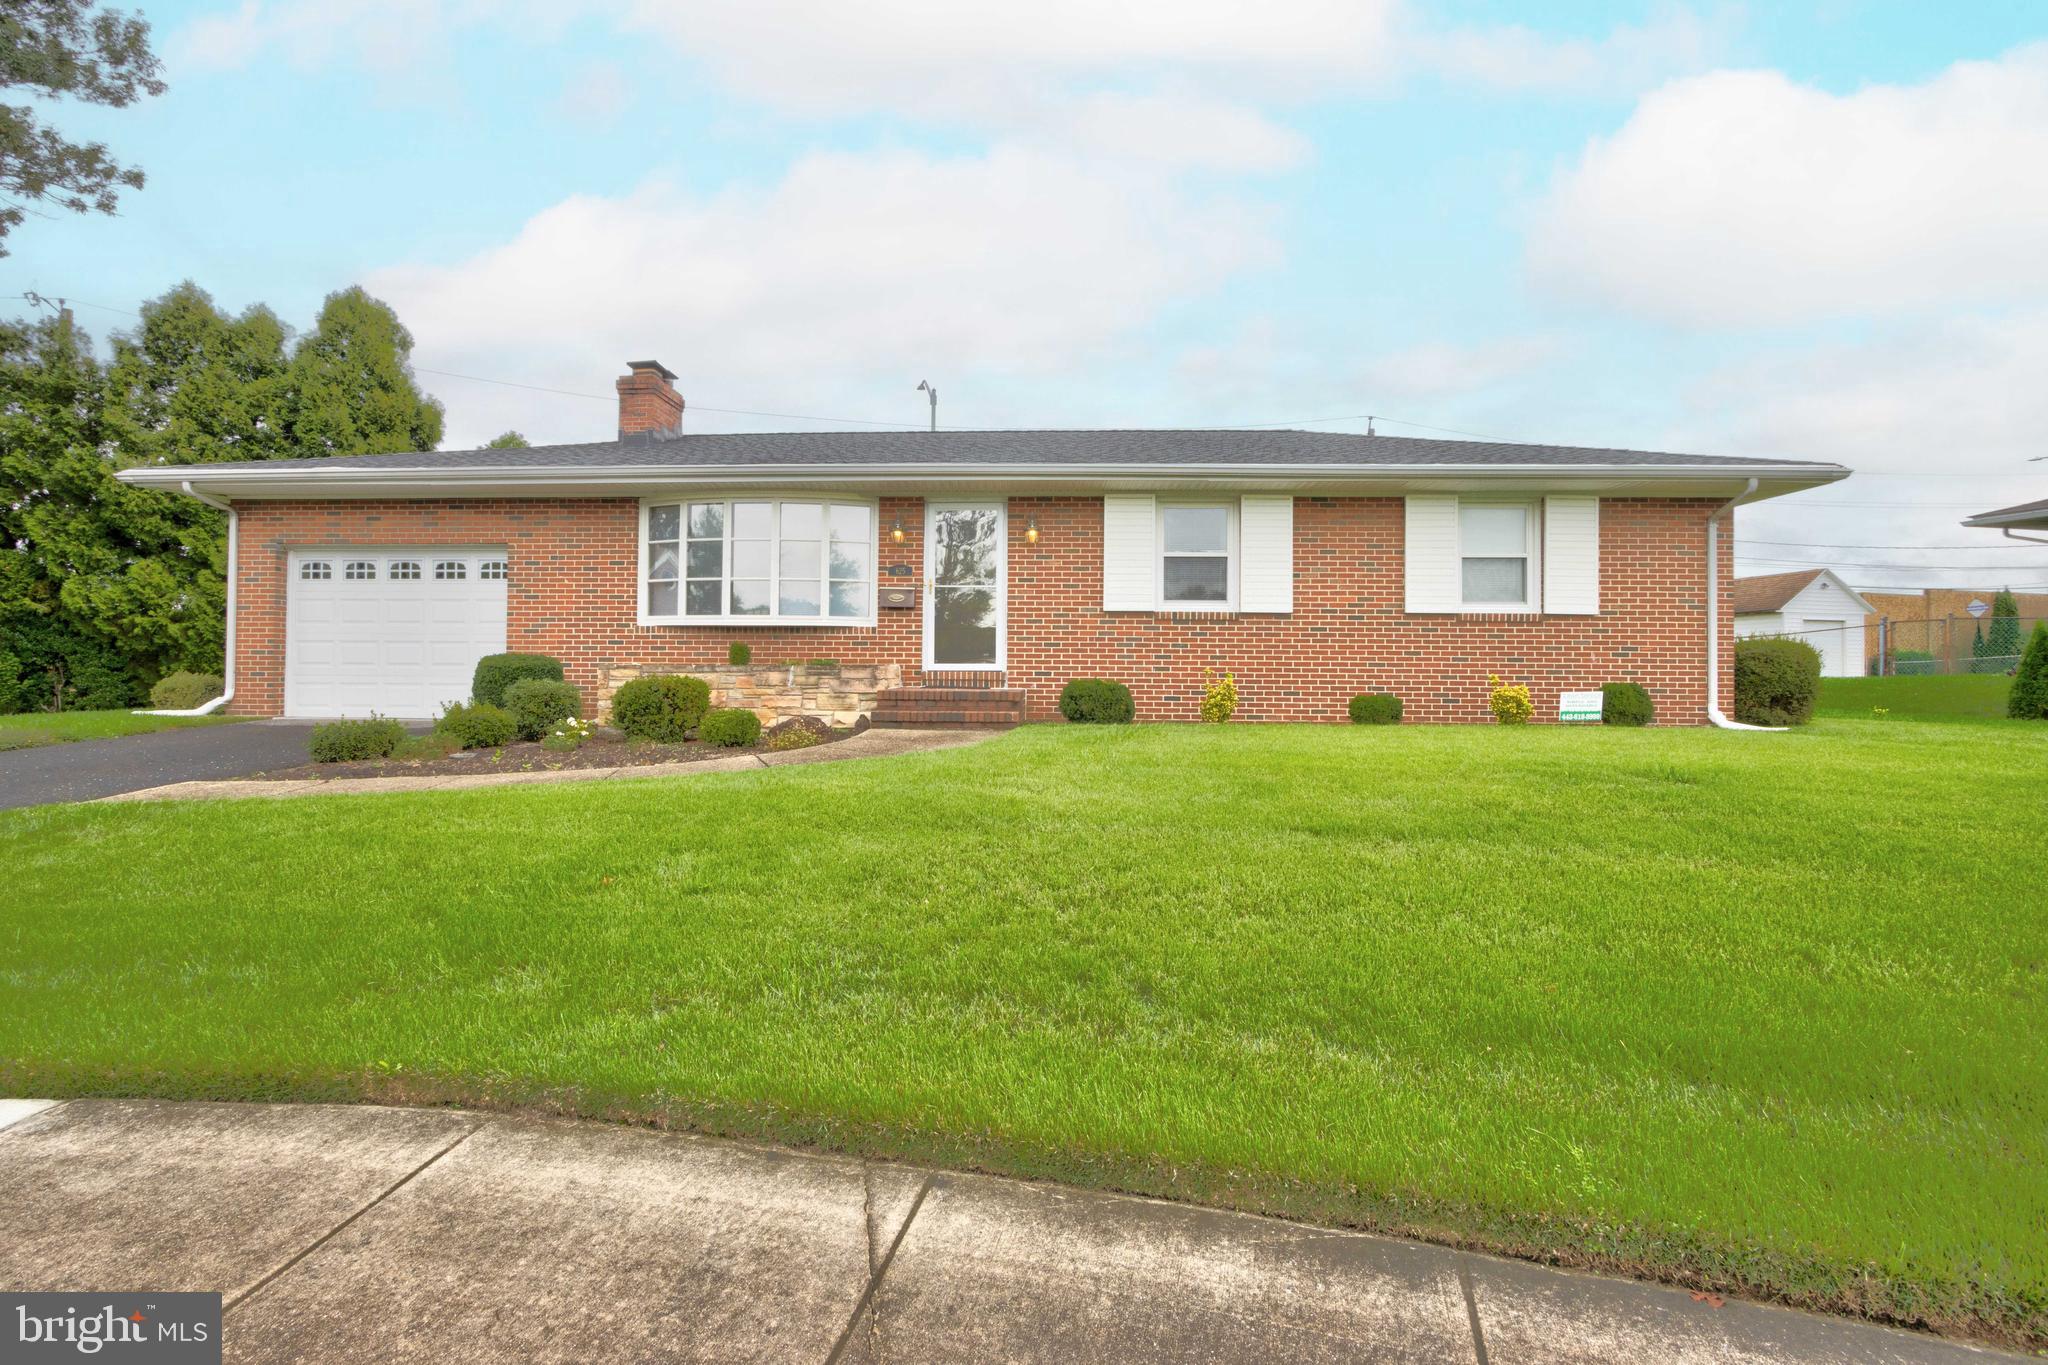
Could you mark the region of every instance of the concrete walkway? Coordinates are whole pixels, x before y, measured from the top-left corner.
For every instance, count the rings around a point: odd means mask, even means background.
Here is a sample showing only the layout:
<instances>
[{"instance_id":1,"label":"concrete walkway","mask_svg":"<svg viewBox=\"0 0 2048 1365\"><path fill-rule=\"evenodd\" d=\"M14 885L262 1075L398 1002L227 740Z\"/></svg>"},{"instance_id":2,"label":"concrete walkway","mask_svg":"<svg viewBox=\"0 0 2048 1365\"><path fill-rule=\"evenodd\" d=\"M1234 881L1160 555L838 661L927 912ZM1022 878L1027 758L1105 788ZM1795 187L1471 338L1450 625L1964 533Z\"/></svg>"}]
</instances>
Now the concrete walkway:
<instances>
[{"instance_id":1,"label":"concrete walkway","mask_svg":"<svg viewBox=\"0 0 2048 1365\"><path fill-rule=\"evenodd\" d=\"M0 1102L0 1285L11 1290L222 1291L229 1361L523 1361L1062 1362L1325 1361L1600 1362L1958 1362L2010 1358L1905 1333L1732 1301L1719 1309L1679 1291L1561 1272L1421 1245L1137 1199L597 1124L431 1110L74 1100Z\"/></svg>"},{"instance_id":2,"label":"concrete walkway","mask_svg":"<svg viewBox=\"0 0 2048 1365\"><path fill-rule=\"evenodd\" d=\"M674 777L836 761L955 747L977 743L1003 732L996 729L870 730L848 739L806 749L748 754L678 763L629 765L619 767L520 771L490 771L488 759L478 759L482 771L458 775L284 780L186 781L104 796L97 799L112 802L366 794L459 789L515 784Z\"/></svg>"},{"instance_id":3,"label":"concrete walkway","mask_svg":"<svg viewBox=\"0 0 2048 1365\"><path fill-rule=\"evenodd\" d=\"M256 721L172 729L108 739L66 742L0 753L0 809L61 802L84 801L167 783L222 779L306 762L308 736L316 721Z\"/></svg>"}]
</instances>

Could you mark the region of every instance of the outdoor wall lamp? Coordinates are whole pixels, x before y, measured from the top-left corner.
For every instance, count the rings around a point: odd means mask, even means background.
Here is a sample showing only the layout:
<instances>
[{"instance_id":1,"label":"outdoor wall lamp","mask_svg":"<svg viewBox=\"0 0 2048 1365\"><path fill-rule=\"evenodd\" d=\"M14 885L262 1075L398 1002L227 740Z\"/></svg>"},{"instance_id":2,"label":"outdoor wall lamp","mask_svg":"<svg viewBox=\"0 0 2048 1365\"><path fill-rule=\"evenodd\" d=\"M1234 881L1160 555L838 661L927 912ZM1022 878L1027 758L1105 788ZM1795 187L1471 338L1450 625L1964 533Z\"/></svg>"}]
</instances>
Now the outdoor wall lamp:
<instances>
[{"instance_id":1,"label":"outdoor wall lamp","mask_svg":"<svg viewBox=\"0 0 2048 1365\"><path fill-rule=\"evenodd\" d=\"M896 518L893 524L890 534L891 542L901 545L905 540L905 532L901 518Z\"/></svg>"},{"instance_id":2,"label":"outdoor wall lamp","mask_svg":"<svg viewBox=\"0 0 2048 1365\"><path fill-rule=\"evenodd\" d=\"M1040 534L1036 524L1035 518L1028 518L1025 537L1028 544L1036 545L1039 541Z\"/></svg>"}]
</instances>

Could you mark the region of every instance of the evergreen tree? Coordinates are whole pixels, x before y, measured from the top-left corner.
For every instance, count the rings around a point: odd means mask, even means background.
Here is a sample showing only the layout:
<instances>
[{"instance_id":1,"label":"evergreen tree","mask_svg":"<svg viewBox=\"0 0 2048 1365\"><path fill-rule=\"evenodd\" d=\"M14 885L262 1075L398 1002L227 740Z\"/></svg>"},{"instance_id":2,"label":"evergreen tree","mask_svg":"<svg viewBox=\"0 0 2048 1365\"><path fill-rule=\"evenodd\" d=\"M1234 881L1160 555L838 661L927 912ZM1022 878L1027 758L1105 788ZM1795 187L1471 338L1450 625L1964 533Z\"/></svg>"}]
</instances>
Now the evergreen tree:
<instances>
[{"instance_id":1,"label":"evergreen tree","mask_svg":"<svg viewBox=\"0 0 2048 1365\"><path fill-rule=\"evenodd\" d=\"M300 343L290 365L291 433L299 456L341 455L432 450L442 438L443 411L439 403L418 389L410 369L412 339L390 308L356 286L328 296L313 332Z\"/></svg>"},{"instance_id":2,"label":"evergreen tree","mask_svg":"<svg viewBox=\"0 0 2048 1365\"><path fill-rule=\"evenodd\" d=\"M1990 629L1985 638L1984 655L1996 662L1997 666L1991 671L2002 671L2020 651L2020 635L2017 599L2008 588L1995 595L1992 608Z\"/></svg>"},{"instance_id":3,"label":"evergreen tree","mask_svg":"<svg viewBox=\"0 0 2048 1365\"><path fill-rule=\"evenodd\" d=\"M2048 720L2048 622L2037 622L2029 640L2008 697L2008 716L2017 719Z\"/></svg>"}]
</instances>

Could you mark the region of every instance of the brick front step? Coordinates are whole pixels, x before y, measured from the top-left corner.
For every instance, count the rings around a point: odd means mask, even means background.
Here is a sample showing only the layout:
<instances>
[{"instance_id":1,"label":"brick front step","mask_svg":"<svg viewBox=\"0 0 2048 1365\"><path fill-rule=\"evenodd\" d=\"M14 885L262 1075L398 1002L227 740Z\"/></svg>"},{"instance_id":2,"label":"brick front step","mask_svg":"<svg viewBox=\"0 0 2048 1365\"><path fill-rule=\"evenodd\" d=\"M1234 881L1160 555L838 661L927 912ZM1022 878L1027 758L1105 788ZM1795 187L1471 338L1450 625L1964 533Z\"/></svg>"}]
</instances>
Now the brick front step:
<instances>
[{"instance_id":1,"label":"brick front step","mask_svg":"<svg viewBox=\"0 0 2048 1365\"><path fill-rule=\"evenodd\" d=\"M877 728L938 728L978 726L1014 726L1025 720L1026 694L1023 689L974 687L912 687L879 691L871 721Z\"/></svg>"}]
</instances>

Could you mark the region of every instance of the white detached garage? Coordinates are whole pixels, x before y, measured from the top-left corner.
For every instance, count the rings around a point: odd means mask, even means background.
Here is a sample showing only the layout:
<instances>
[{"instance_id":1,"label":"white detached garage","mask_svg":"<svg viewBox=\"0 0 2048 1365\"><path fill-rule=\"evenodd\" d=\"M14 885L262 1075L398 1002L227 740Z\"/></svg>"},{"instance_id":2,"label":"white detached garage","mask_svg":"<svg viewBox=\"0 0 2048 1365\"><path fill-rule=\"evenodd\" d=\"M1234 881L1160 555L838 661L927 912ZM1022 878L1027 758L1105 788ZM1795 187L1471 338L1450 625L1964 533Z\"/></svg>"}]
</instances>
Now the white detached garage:
<instances>
[{"instance_id":1,"label":"white detached garage","mask_svg":"<svg viewBox=\"0 0 2048 1365\"><path fill-rule=\"evenodd\" d=\"M1735 633L1738 637L1781 636L1810 643L1821 655L1823 676L1861 676L1868 666L1864 622L1872 606L1832 570L1819 569L1735 579L1733 586Z\"/></svg>"},{"instance_id":2,"label":"white detached garage","mask_svg":"<svg viewBox=\"0 0 2048 1365\"><path fill-rule=\"evenodd\" d=\"M294 549L288 556L284 714L295 718L357 717L375 714L403 718L431 718L447 703L467 698L476 662L485 655L506 649L508 558L505 546Z\"/></svg>"}]
</instances>

